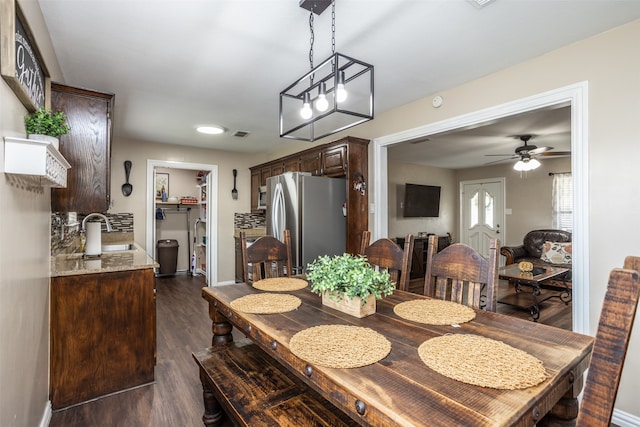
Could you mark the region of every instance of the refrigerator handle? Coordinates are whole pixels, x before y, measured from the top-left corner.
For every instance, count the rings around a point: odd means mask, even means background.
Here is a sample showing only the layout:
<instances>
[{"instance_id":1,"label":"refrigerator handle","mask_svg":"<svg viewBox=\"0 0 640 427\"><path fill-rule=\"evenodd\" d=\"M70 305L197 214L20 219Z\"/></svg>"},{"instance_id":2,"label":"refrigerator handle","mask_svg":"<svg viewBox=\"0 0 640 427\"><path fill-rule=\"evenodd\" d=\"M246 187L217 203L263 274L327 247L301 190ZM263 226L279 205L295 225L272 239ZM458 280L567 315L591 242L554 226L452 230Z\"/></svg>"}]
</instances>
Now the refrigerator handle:
<instances>
[{"instance_id":1,"label":"refrigerator handle","mask_svg":"<svg viewBox=\"0 0 640 427\"><path fill-rule=\"evenodd\" d=\"M274 199L272 215L272 227L275 237L282 241L284 238L283 233L286 222L286 212L284 206L284 195L281 183L277 183L274 190Z\"/></svg>"}]
</instances>

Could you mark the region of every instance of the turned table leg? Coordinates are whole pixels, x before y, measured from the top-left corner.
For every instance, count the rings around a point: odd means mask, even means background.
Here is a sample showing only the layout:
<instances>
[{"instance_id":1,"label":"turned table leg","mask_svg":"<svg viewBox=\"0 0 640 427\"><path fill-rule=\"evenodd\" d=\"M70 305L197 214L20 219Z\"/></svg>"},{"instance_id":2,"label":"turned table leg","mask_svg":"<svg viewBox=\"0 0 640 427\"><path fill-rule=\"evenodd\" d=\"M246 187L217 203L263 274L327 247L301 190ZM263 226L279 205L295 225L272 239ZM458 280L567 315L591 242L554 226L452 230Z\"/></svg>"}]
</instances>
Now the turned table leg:
<instances>
[{"instance_id":1,"label":"turned table leg","mask_svg":"<svg viewBox=\"0 0 640 427\"><path fill-rule=\"evenodd\" d=\"M209 303L209 315L212 321L212 334L213 332L212 343L213 346L220 345L224 345L233 342L232 329L232 325L225 316L221 314L220 310L217 309L216 304Z\"/></svg>"}]
</instances>

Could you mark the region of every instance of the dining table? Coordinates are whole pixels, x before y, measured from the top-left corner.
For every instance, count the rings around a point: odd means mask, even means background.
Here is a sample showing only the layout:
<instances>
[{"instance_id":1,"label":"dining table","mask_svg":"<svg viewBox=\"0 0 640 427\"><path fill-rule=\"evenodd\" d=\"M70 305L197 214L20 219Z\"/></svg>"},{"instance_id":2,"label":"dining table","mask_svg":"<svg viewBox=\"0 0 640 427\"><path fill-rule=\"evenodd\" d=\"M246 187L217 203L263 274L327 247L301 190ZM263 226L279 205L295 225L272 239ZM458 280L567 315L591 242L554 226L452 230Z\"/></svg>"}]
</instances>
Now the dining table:
<instances>
[{"instance_id":1,"label":"dining table","mask_svg":"<svg viewBox=\"0 0 640 427\"><path fill-rule=\"evenodd\" d=\"M563 424L577 418L578 396L583 386L583 375L588 366L594 337L492 312L477 309L474 320L452 325L434 325L408 320L397 315L393 308L403 302L429 298L422 295L396 290L390 295L378 300L375 313L361 319L322 305L320 296L311 292L309 287L285 293L301 298L301 305L293 311L274 314L249 314L232 308L231 302L244 296L264 292L244 283L204 287L201 294L209 305L209 314L212 321L212 345L224 345L233 341L233 333L241 332L286 368L360 425L381 426L532 426L556 418ZM499 341L539 359L543 364L546 378L539 384L523 389L499 389L469 384L445 376L428 367L419 355L418 349L424 341L452 334L470 334ZM289 344L292 337L299 332L319 325L345 325L369 328L384 336L392 345L387 357L369 365L355 368L332 368L310 363L295 355ZM474 352L468 348L470 358Z\"/></svg>"}]
</instances>

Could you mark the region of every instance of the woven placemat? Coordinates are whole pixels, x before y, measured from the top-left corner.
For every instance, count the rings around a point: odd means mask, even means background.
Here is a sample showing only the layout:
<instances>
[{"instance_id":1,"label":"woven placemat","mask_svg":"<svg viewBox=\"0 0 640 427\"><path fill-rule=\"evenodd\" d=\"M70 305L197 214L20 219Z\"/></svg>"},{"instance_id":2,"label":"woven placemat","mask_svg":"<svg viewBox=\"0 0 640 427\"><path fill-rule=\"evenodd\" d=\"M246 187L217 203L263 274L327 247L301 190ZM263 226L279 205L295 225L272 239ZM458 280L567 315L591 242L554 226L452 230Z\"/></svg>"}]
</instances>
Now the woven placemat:
<instances>
[{"instance_id":1,"label":"woven placemat","mask_svg":"<svg viewBox=\"0 0 640 427\"><path fill-rule=\"evenodd\" d=\"M235 310L246 313L255 314L271 314L288 312L297 309L301 304L301 300L296 296L285 294L265 293L248 295L236 299L230 302L230 306Z\"/></svg>"},{"instance_id":2,"label":"woven placemat","mask_svg":"<svg viewBox=\"0 0 640 427\"><path fill-rule=\"evenodd\" d=\"M277 292L280 291L292 291L304 289L308 284L305 280L297 278L289 278L283 277L281 278L272 278L262 279L257 281L253 283L253 287L260 290Z\"/></svg>"},{"instance_id":3,"label":"woven placemat","mask_svg":"<svg viewBox=\"0 0 640 427\"><path fill-rule=\"evenodd\" d=\"M322 325L306 329L295 334L290 341L290 349L295 355L308 362L329 368L355 368L373 364L386 357L391 350L391 343L382 335L371 329L357 326L339 325Z\"/></svg>"},{"instance_id":4,"label":"woven placemat","mask_svg":"<svg viewBox=\"0 0 640 427\"><path fill-rule=\"evenodd\" d=\"M394 313L400 317L409 320L421 323L433 325L448 325L464 323L473 320L476 316L475 312L472 308L454 302L441 300L429 300L422 299L418 300L409 301L398 304L394 307Z\"/></svg>"},{"instance_id":5,"label":"woven placemat","mask_svg":"<svg viewBox=\"0 0 640 427\"><path fill-rule=\"evenodd\" d=\"M547 374L541 361L525 352L510 346L502 342L475 335L465 334L450 334L425 341L418 349L419 356L428 367L445 376L465 383L489 388L510 390L528 388L536 385L547 379Z\"/></svg>"}]
</instances>

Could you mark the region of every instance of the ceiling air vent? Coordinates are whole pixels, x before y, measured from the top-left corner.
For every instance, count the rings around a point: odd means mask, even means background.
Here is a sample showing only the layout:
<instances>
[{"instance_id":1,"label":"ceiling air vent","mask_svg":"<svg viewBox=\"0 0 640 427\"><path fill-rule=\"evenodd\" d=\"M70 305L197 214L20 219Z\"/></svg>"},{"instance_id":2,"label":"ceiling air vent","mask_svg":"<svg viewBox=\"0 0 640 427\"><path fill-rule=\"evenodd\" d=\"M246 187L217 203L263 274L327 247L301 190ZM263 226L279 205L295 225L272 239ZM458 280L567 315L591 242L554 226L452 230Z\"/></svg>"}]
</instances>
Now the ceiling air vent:
<instances>
[{"instance_id":1,"label":"ceiling air vent","mask_svg":"<svg viewBox=\"0 0 640 427\"><path fill-rule=\"evenodd\" d=\"M251 133L247 131L242 131L238 130L233 133L233 136L241 138L244 138L246 137Z\"/></svg>"}]
</instances>

